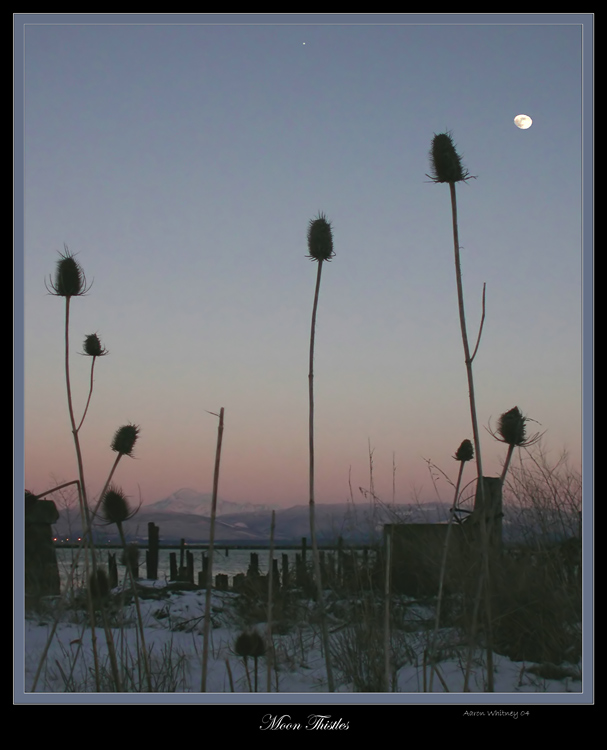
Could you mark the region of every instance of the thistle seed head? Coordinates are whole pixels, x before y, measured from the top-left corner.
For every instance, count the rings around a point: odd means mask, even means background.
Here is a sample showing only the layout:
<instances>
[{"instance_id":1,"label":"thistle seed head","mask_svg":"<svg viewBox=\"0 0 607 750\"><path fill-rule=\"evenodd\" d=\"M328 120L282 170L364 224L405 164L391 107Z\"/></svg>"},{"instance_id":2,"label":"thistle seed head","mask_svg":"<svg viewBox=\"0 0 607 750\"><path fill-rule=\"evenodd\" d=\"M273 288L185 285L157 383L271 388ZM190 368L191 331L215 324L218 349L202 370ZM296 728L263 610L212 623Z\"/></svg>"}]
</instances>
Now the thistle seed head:
<instances>
[{"instance_id":1,"label":"thistle seed head","mask_svg":"<svg viewBox=\"0 0 607 750\"><path fill-rule=\"evenodd\" d=\"M462 462L471 461L474 455L474 451L472 443L470 440L466 439L460 445L454 457L458 461Z\"/></svg>"},{"instance_id":2,"label":"thistle seed head","mask_svg":"<svg viewBox=\"0 0 607 750\"><path fill-rule=\"evenodd\" d=\"M434 136L430 153L431 174L427 175L433 182L442 183L455 183L461 181L465 181L471 178L468 171L463 167L460 155L456 151L451 134L449 133L442 133Z\"/></svg>"},{"instance_id":3,"label":"thistle seed head","mask_svg":"<svg viewBox=\"0 0 607 750\"><path fill-rule=\"evenodd\" d=\"M131 511L125 495L121 488L111 485L103 496L102 503L102 515L106 522L120 525L134 515Z\"/></svg>"},{"instance_id":4,"label":"thistle seed head","mask_svg":"<svg viewBox=\"0 0 607 750\"><path fill-rule=\"evenodd\" d=\"M244 657L248 657L251 653L251 640L249 632L242 632L238 637L235 643L235 651L237 655Z\"/></svg>"},{"instance_id":5,"label":"thistle seed head","mask_svg":"<svg viewBox=\"0 0 607 750\"><path fill-rule=\"evenodd\" d=\"M54 280L50 278L50 289L52 294L68 298L75 296L81 296L87 293L90 287L87 288L86 279L82 268L65 245L65 254L60 254L60 258L57 263Z\"/></svg>"},{"instance_id":6,"label":"thistle seed head","mask_svg":"<svg viewBox=\"0 0 607 750\"><path fill-rule=\"evenodd\" d=\"M127 455L132 457L132 452L140 431L140 427L132 424L127 424L118 429L115 434L111 444L111 449L116 452L122 455Z\"/></svg>"},{"instance_id":7,"label":"thistle seed head","mask_svg":"<svg viewBox=\"0 0 607 750\"><path fill-rule=\"evenodd\" d=\"M526 439L526 431L525 424L526 420L521 411L516 407L501 415L498 424L498 433L506 444L514 446L520 446L524 444Z\"/></svg>"},{"instance_id":8,"label":"thistle seed head","mask_svg":"<svg viewBox=\"0 0 607 750\"><path fill-rule=\"evenodd\" d=\"M307 256L316 262L329 261L334 257L332 231L331 225L323 213L319 213L318 217L309 221L307 236L309 255Z\"/></svg>"},{"instance_id":9,"label":"thistle seed head","mask_svg":"<svg viewBox=\"0 0 607 750\"><path fill-rule=\"evenodd\" d=\"M84 354L88 356L97 357L103 356L109 353L102 345L97 333L86 336L83 346Z\"/></svg>"},{"instance_id":10,"label":"thistle seed head","mask_svg":"<svg viewBox=\"0 0 607 750\"><path fill-rule=\"evenodd\" d=\"M262 638L257 631L248 632L244 631L237 639L235 645L235 651L237 655L244 657L252 657L256 658L262 656L265 652L265 646Z\"/></svg>"}]
</instances>

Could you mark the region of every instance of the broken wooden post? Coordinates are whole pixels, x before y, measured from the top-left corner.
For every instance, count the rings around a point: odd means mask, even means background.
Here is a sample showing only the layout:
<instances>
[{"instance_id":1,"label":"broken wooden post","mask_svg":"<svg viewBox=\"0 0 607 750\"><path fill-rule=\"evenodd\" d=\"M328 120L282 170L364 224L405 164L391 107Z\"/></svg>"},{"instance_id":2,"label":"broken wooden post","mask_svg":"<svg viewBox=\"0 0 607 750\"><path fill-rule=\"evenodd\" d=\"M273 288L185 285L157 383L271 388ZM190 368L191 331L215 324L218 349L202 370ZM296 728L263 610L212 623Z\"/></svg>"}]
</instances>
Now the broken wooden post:
<instances>
[{"instance_id":1,"label":"broken wooden post","mask_svg":"<svg viewBox=\"0 0 607 750\"><path fill-rule=\"evenodd\" d=\"M178 580L178 573L176 553L174 552L169 552L170 577L170 581L174 581Z\"/></svg>"},{"instance_id":2,"label":"broken wooden post","mask_svg":"<svg viewBox=\"0 0 607 750\"><path fill-rule=\"evenodd\" d=\"M289 567L288 554L284 553L282 555L282 585L283 589L288 588L290 582L289 579Z\"/></svg>"},{"instance_id":3,"label":"broken wooden post","mask_svg":"<svg viewBox=\"0 0 607 750\"><path fill-rule=\"evenodd\" d=\"M159 527L152 522L148 522L148 548L146 552L146 575L148 580L157 580L158 576L159 541Z\"/></svg>"},{"instance_id":4,"label":"broken wooden post","mask_svg":"<svg viewBox=\"0 0 607 750\"><path fill-rule=\"evenodd\" d=\"M185 566L186 580L193 584L194 582L194 557L193 553L188 549L186 552L186 568Z\"/></svg>"},{"instance_id":5,"label":"broken wooden post","mask_svg":"<svg viewBox=\"0 0 607 750\"><path fill-rule=\"evenodd\" d=\"M501 552L502 542L502 521L503 517L502 504L502 483L499 477L483 477L484 494L486 507L485 512L482 506L482 495L480 491L480 483L477 483L477 487L473 512L465 519L462 525L471 544L475 547L480 546L483 514L489 541L489 549L492 554Z\"/></svg>"},{"instance_id":6,"label":"broken wooden post","mask_svg":"<svg viewBox=\"0 0 607 750\"><path fill-rule=\"evenodd\" d=\"M257 553L250 553L250 562L247 573L247 577L259 577L259 558Z\"/></svg>"}]
</instances>

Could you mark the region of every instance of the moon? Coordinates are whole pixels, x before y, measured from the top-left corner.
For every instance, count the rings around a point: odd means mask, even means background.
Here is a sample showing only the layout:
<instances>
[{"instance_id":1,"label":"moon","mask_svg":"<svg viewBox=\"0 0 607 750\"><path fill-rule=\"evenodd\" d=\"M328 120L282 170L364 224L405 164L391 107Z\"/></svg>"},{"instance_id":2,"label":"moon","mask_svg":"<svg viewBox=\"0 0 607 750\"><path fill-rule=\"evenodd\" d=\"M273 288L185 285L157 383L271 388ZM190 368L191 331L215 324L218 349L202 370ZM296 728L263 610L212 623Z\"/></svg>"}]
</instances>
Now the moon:
<instances>
[{"instance_id":1,"label":"moon","mask_svg":"<svg viewBox=\"0 0 607 750\"><path fill-rule=\"evenodd\" d=\"M531 127L533 120L528 116L523 114L519 114L514 118L514 122L516 126L520 129L527 129Z\"/></svg>"}]
</instances>

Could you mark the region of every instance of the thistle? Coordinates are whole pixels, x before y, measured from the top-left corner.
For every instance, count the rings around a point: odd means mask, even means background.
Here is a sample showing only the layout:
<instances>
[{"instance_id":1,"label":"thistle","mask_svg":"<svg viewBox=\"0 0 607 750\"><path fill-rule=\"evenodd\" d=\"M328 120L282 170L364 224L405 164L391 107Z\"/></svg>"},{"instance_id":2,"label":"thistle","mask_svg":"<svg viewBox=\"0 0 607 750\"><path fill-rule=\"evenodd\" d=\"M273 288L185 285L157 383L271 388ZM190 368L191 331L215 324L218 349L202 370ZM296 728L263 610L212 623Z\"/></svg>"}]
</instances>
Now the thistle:
<instances>
[{"instance_id":1,"label":"thistle","mask_svg":"<svg viewBox=\"0 0 607 750\"><path fill-rule=\"evenodd\" d=\"M314 443L314 391L313 387L314 371L314 351L316 319L323 261L330 261L334 256L331 224L322 212L317 217L309 222L307 235L309 258L318 262L318 268L312 315L310 340L308 386L309 394L309 497L310 529L318 603L320 610L321 626L329 692L334 692L334 685L329 644L329 636L324 607L320 562L315 531Z\"/></svg>"},{"instance_id":2,"label":"thistle","mask_svg":"<svg viewBox=\"0 0 607 750\"><path fill-rule=\"evenodd\" d=\"M50 293L59 296L70 298L74 296L82 296L87 293L90 288L87 284L83 269L64 244L65 254L60 254L60 258L57 263L54 280L49 277Z\"/></svg>"},{"instance_id":3,"label":"thistle","mask_svg":"<svg viewBox=\"0 0 607 750\"><path fill-rule=\"evenodd\" d=\"M469 174L468 170L463 167L461 158L456 150L450 133L442 133L434 136L431 149L429 154L432 174L427 176L435 183L454 183L467 180L472 178Z\"/></svg>"},{"instance_id":4,"label":"thistle","mask_svg":"<svg viewBox=\"0 0 607 750\"><path fill-rule=\"evenodd\" d=\"M151 674L143 624L143 620L137 590L133 573L133 553L129 552L129 546L126 541L123 524L135 516L139 509L131 510L128 503L127 498L122 489L110 484L101 497L102 516L107 524L116 524L119 533L123 549L123 561L126 566L132 589L137 616L137 620L141 642L141 655L143 659L144 671L147 680L148 692L152 692Z\"/></svg>"},{"instance_id":5,"label":"thistle","mask_svg":"<svg viewBox=\"0 0 607 750\"><path fill-rule=\"evenodd\" d=\"M243 632L237 639L235 645L235 650L238 655L242 657L249 657L257 658L263 656L265 649L263 638L255 631L250 632Z\"/></svg>"},{"instance_id":6,"label":"thistle","mask_svg":"<svg viewBox=\"0 0 607 750\"><path fill-rule=\"evenodd\" d=\"M248 657L253 657L255 664L255 671L254 675L255 679L255 692L257 692L258 676L258 671L257 662L258 658L264 655L265 651L265 646L262 638L256 631L248 632L244 631L237 639L235 645L235 652L243 658L246 673L250 691L252 692L251 682L248 667Z\"/></svg>"},{"instance_id":7,"label":"thistle","mask_svg":"<svg viewBox=\"0 0 607 750\"><path fill-rule=\"evenodd\" d=\"M474 455L474 451L473 446L470 440L466 439L460 445L454 457L454 459L458 461L463 462L471 461Z\"/></svg>"},{"instance_id":8,"label":"thistle","mask_svg":"<svg viewBox=\"0 0 607 750\"><path fill-rule=\"evenodd\" d=\"M513 452L516 447L525 448L535 444L540 440L544 433L536 433L527 439L526 433L526 423L533 420L524 416L518 407L515 407L501 415L498 421L497 434L489 428L489 432L495 439L508 445L508 451L502 472L501 479L503 485L508 470Z\"/></svg>"},{"instance_id":9,"label":"thistle","mask_svg":"<svg viewBox=\"0 0 607 750\"><path fill-rule=\"evenodd\" d=\"M87 356L96 357L106 356L109 352L103 346L97 334L93 334L87 335L83 344L83 354Z\"/></svg>"},{"instance_id":10,"label":"thistle","mask_svg":"<svg viewBox=\"0 0 607 750\"><path fill-rule=\"evenodd\" d=\"M120 456L125 455L132 457L132 452L140 431L139 427L132 424L128 424L118 429L115 434L111 444L111 449L119 454Z\"/></svg>"},{"instance_id":11,"label":"thistle","mask_svg":"<svg viewBox=\"0 0 607 750\"><path fill-rule=\"evenodd\" d=\"M126 496L122 489L110 484L110 486L103 496L101 503L101 511L103 517L108 524L115 524L120 527L123 523L131 518L136 514L137 510L131 511Z\"/></svg>"},{"instance_id":12,"label":"thistle","mask_svg":"<svg viewBox=\"0 0 607 750\"><path fill-rule=\"evenodd\" d=\"M309 222L307 237L309 253L308 257L312 260L318 262L326 261L329 262L334 257L332 232L331 223L327 220L325 215L321 212L317 217Z\"/></svg>"},{"instance_id":13,"label":"thistle","mask_svg":"<svg viewBox=\"0 0 607 750\"><path fill-rule=\"evenodd\" d=\"M437 600L434 631L429 652L431 669L429 690L432 692L433 681L437 659L436 648L440 619L445 576L446 574L449 544L452 525L455 519L463 472L465 463L472 460L474 453L472 442L466 438L460 445L453 458L460 462L458 477L455 489L453 505L450 510L450 514L447 531L443 548L443 553L439 579L439 584Z\"/></svg>"},{"instance_id":14,"label":"thistle","mask_svg":"<svg viewBox=\"0 0 607 750\"><path fill-rule=\"evenodd\" d=\"M526 432L526 423L535 420L524 416L518 407L515 407L501 415L498 421L497 434L489 426L488 430L495 439L508 445L512 448L517 447L528 447L535 444L540 440L544 433L534 433L531 437L527 437Z\"/></svg>"},{"instance_id":15,"label":"thistle","mask_svg":"<svg viewBox=\"0 0 607 750\"><path fill-rule=\"evenodd\" d=\"M481 507L485 508L484 482L472 365L476 349L471 357L468 339L465 312L461 268L456 193L456 183L471 179L469 172L463 167L461 158L455 148L451 133L434 134L430 154L431 175L427 175L434 183L448 183L450 191L454 255L460 325L467 376L471 419L476 457L477 475L480 493ZM491 612L489 588L489 540L485 517L481 515L481 569L479 581L479 596L483 586L485 591L485 614L488 625L487 639L488 691L493 693L494 685L493 662L491 647ZM467 692L472 652L471 642L468 657L468 663L464 683L464 692ZM475 604L472 631L476 629L476 618L479 601L477 597ZM479 333L479 342L482 327Z\"/></svg>"}]
</instances>

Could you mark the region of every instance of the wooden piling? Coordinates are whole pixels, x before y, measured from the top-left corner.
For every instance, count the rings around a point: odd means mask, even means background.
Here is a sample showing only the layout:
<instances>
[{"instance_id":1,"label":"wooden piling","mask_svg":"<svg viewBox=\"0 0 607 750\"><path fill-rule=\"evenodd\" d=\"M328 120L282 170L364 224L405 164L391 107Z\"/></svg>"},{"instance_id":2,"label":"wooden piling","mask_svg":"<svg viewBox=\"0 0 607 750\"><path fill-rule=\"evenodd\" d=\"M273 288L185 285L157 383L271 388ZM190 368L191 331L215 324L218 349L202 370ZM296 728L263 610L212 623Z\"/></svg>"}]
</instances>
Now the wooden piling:
<instances>
[{"instance_id":1,"label":"wooden piling","mask_svg":"<svg viewBox=\"0 0 607 750\"><path fill-rule=\"evenodd\" d=\"M186 577L187 581L193 584L194 582L194 556L192 551L186 550Z\"/></svg>"},{"instance_id":2,"label":"wooden piling","mask_svg":"<svg viewBox=\"0 0 607 750\"><path fill-rule=\"evenodd\" d=\"M147 570L146 574L148 580L157 580L158 576L159 541L159 527L152 522L148 522L148 548L146 554L146 566Z\"/></svg>"},{"instance_id":3,"label":"wooden piling","mask_svg":"<svg viewBox=\"0 0 607 750\"><path fill-rule=\"evenodd\" d=\"M282 585L283 589L288 588L290 584L289 571L289 567L288 554L284 553L282 555Z\"/></svg>"}]
</instances>

